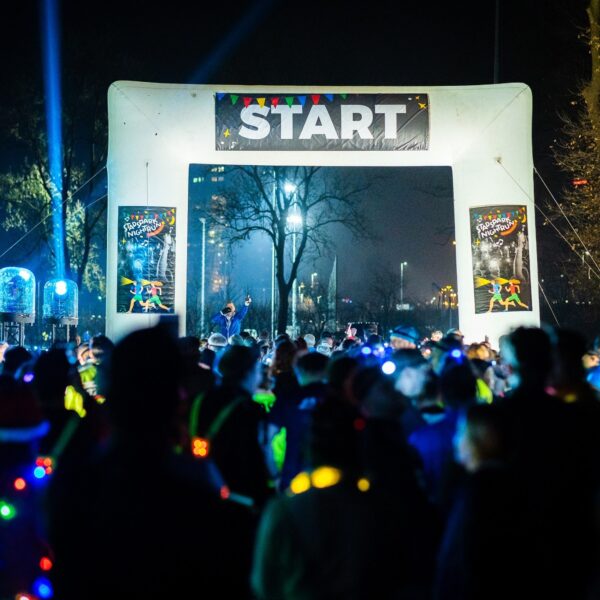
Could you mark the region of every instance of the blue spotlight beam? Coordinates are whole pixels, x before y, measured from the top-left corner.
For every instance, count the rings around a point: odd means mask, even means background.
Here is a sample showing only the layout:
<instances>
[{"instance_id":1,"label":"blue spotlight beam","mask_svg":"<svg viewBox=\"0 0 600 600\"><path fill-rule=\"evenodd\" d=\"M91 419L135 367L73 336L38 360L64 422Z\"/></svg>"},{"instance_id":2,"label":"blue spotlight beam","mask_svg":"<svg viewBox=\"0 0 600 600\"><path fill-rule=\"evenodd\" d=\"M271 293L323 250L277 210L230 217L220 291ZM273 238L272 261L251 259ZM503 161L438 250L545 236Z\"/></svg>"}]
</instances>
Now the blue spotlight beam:
<instances>
[{"instance_id":1,"label":"blue spotlight beam","mask_svg":"<svg viewBox=\"0 0 600 600\"><path fill-rule=\"evenodd\" d=\"M40 0L41 8L42 51L44 77L48 156L52 195L53 237L56 265L56 277L65 278L65 237L63 214L63 173L61 109L62 105L61 95L60 50L59 28L57 17L57 0Z\"/></svg>"},{"instance_id":2,"label":"blue spotlight beam","mask_svg":"<svg viewBox=\"0 0 600 600\"><path fill-rule=\"evenodd\" d=\"M229 32L225 37L207 57L203 64L199 67L189 80L189 83L197 83L195 84L207 83L210 78L218 69L227 56L252 32L274 4L274 0L260 0L253 3L249 9Z\"/></svg>"}]
</instances>

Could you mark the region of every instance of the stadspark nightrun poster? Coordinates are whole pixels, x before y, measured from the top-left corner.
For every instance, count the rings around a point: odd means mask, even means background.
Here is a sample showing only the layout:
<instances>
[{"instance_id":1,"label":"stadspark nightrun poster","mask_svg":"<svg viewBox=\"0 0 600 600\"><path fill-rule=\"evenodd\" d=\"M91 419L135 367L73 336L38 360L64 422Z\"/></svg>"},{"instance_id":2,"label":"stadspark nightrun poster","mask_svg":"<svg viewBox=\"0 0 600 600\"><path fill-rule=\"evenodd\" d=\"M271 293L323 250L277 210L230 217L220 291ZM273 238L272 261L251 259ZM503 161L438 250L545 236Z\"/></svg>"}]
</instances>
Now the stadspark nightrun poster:
<instances>
[{"instance_id":1,"label":"stadspark nightrun poster","mask_svg":"<svg viewBox=\"0 0 600 600\"><path fill-rule=\"evenodd\" d=\"M120 206L118 217L118 264L117 313L167 313L172 311L175 297L175 252L176 230L176 209L167 207Z\"/></svg>"},{"instance_id":2,"label":"stadspark nightrun poster","mask_svg":"<svg viewBox=\"0 0 600 600\"><path fill-rule=\"evenodd\" d=\"M531 287L529 265L527 210L525 206L513 205L485 206L470 209L472 257L476 314L502 312L527 311L531 310Z\"/></svg>"}]
</instances>

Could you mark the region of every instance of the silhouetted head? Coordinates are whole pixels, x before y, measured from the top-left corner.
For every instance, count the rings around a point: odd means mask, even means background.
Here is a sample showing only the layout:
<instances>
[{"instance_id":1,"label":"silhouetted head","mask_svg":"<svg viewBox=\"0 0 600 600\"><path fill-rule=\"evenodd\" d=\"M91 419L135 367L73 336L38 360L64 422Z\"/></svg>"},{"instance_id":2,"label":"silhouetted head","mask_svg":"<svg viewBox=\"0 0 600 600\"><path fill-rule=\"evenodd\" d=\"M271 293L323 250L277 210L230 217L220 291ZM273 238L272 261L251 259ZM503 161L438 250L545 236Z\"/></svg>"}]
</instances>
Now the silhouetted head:
<instances>
[{"instance_id":1,"label":"silhouetted head","mask_svg":"<svg viewBox=\"0 0 600 600\"><path fill-rule=\"evenodd\" d=\"M470 407L467 413L459 419L454 441L455 459L470 472L475 472L487 463L502 461L507 458L506 435L506 429L502 410L495 405L481 404Z\"/></svg>"},{"instance_id":2,"label":"silhouetted head","mask_svg":"<svg viewBox=\"0 0 600 600\"><path fill-rule=\"evenodd\" d=\"M298 337L294 342L294 343L299 351L304 352L308 351L308 346L306 342L303 337Z\"/></svg>"},{"instance_id":3,"label":"silhouetted head","mask_svg":"<svg viewBox=\"0 0 600 600\"><path fill-rule=\"evenodd\" d=\"M552 368L552 350L548 334L540 328L530 327L519 327L507 336L501 338L501 353L504 362L509 365L511 372L509 379L513 387L525 385L531 387L543 387L547 384Z\"/></svg>"},{"instance_id":4,"label":"silhouetted head","mask_svg":"<svg viewBox=\"0 0 600 600\"><path fill-rule=\"evenodd\" d=\"M373 386L384 377L380 367L378 366L369 366L360 368L353 373L350 384L350 389L353 403L359 405L363 403Z\"/></svg>"},{"instance_id":5,"label":"silhouetted head","mask_svg":"<svg viewBox=\"0 0 600 600\"><path fill-rule=\"evenodd\" d=\"M313 414L308 439L308 457L310 466L314 468L325 465L340 469L346 473L355 473L360 469L359 434L355 426L356 421L359 416L354 407L335 398L326 400L316 407Z\"/></svg>"},{"instance_id":6,"label":"silhouetted head","mask_svg":"<svg viewBox=\"0 0 600 600\"><path fill-rule=\"evenodd\" d=\"M276 336L276 337L274 341L276 346L283 341L290 341L290 336L286 333L281 333Z\"/></svg>"},{"instance_id":7,"label":"silhouetted head","mask_svg":"<svg viewBox=\"0 0 600 600\"><path fill-rule=\"evenodd\" d=\"M314 347L316 343L316 339L314 335L309 333L305 335L304 336L304 340L309 348L314 348Z\"/></svg>"},{"instance_id":8,"label":"silhouetted head","mask_svg":"<svg viewBox=\"0 0 600 600\"><path fill-rule=\"evenodd\" d=\"M239 346L229 346L221 356L218 367L222 377L223 385L229 385L241 387L251 393L255 392L261 380L262 376L259 359L260 355L259 349L255 347Z\"/></svg>"},{"instance_id":9,"label":"silhouetted head","mask_svg":"<svg viewBox=\"0 0 600 600\"><path fill-rule=\"evenodd\" d=\"M147 438L150 443L155 442L159 445L167 437L179 400L179 388L182 372L182 359L175 339L166 328L155 327L133 332L116 345L112 353L108 375L107 396L111 417L117 430L125 434L126 438Z\"/></svg>"},{"instance_id":10,"label":"silhouetted head","mask_svg":"<svg viewBox=\"0 0 600 600\"><path fill-rule=\"evenodd\" d=\"M91 354L95 362L100 362L108 358L114 349L114 344L107 336L99 334L101 335L95 335L91 338L89 343Z\"/></svg>"},{"instance_id":11,"label":"silhouetted head","mask_svg":"<svg viewBox=\"0 0 600 600\"><path fill-rule=\"evenodd\" d=\"M327 378L330 388L339 395L348 396L348 388L352 375L356 372L359 367L359 363L355 358L342 354L339 358L331 359L328 365L327 374Z\"/></svg>"},{"instance_id":12,"label":"silhouetted head","mask_svg":"<svg viewBox=\"0 0 600 600\"><path fill-rule=\"evenodd\" d=\"M31 360L33 355L22 346L15 346L17 347L12 347L7 350L4 355L4 360L2 374L14 376L21 365Z\"/></svg>"},{"instance_id":13,"label":"silhouetted head","mask_svg":"<svg viewBox=\"0 0 600 600\"><path fill-rule=\"evenodd\" d=\"M367 339L366 342L367 345L372 347L376 346L381 345L383 344L383 340L381 336L377 334L370 334Z\"/></svg>"},{"instance_id":14,"label":"silhouetted head","mask_svg":"<svg viewBox=\"0 0 600 600\"><path fill-rule=\"evenodd\" d=\"M54 348L42 354L41 354L36 363L33 371L34 377L33 382L34 390L43 410L62 410L64 407L64 402L65 390L70 380L69 378L71 366L64 350L58 348Z\"/></svg>"},{"instance_id":15,"label":"silhouetted head","mask_svg":"<svg viewBox=\"0 0 600 600\"><path fill-rule=\"evenodd\" d=\"M299 383L302 386L317 382L324 382L326 379L327 368L329 360L328 357L318 352L312 352L298 356L294 365L294 370Z\"/></svg>"},{"instance_id":16,"label":"silhouetted head","mask_svg":"<svg viewBox=\"0 0 600 600\"><path fill-rule=\"evenodd\" d=\"M200 354L200 342L199 337L193 336L180 337L177 343L181 354L184 361L197 364L199 362Z\"/></svg>"},{"instance_id":17,"label":"silhouetted head","mask_svg":"<svg viewBox=\"0 0 600 600\"><path fill-rule=\"evenodd\" d=\"M476 378L467 358L457 359L446 363L440 377L440 389L444 403L448 406L456 409L466 407L475 403L476 399Z\"/></svg>"},{"instance_id":18,"label":"silhouetted head","mask_svg":"<svg viewBox=\"0 0 600 600\"><path fill-rule=\"evenodd\" d=\"M291 372L292 370L294 359L298 351L296 344L289 340L282 340L276 347L274 354L272 365L272 370L273 374L276 374L284 372Z\"/></svg>"},{"instance_id":19,"label":"silhouetted head","mask_svg":"<svg viewBox=\"0 0 600 600\"><path fill-rule=\"evenodd\" d=\"M396 390L400 392L406 397L416 399L421 395L428 378L428 374L430 370L429 364L422 355L420 351L416 349L400 349L395 352L393 356L393 361L397 368L394 373Z\"/></svg>"}]
</instances>

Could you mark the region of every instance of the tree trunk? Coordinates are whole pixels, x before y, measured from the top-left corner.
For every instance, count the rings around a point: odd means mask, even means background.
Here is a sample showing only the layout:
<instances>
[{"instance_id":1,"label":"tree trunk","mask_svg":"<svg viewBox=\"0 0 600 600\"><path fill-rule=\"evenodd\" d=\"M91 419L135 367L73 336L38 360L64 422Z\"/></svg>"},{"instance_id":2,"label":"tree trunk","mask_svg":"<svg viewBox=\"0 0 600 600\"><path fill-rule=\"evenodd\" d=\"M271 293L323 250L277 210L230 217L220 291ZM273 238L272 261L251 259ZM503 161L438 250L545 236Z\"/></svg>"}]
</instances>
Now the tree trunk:
<instances>
[{"instance_id":1,"label":"tree trunk","mask_svg":"<svg viewBox=\"0 0 600 600\"><path fill-rule=\"evenodd\" d=\"M277 319L277 326L276 328L277 334L286 332L287 324L288 320L289 302L289 289L287 292L283 292L280 288L279 293L279 299Z\"/></svg>"}]
</instances>

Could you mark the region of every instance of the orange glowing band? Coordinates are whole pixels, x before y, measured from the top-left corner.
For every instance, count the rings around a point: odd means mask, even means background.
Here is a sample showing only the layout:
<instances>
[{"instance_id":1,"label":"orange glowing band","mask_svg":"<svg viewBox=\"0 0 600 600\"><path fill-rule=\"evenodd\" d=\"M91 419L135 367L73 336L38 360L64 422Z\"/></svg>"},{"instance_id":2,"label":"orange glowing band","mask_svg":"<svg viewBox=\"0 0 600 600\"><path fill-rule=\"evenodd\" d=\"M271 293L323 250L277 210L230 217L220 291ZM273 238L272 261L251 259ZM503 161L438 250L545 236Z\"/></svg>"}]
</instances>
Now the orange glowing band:
<instances>
[{"instance_id":1,"label":"orange glowing band","mask_svg":"<svg viewBox=\"0 0 600 600\"><path fill-rule=\"evenodd\" d=\"M193 437L192 440L192 451L193 455L199 457L204 458L208 456L210 444L208 439L199 437Z\"/></svg>"}]
</instances>

